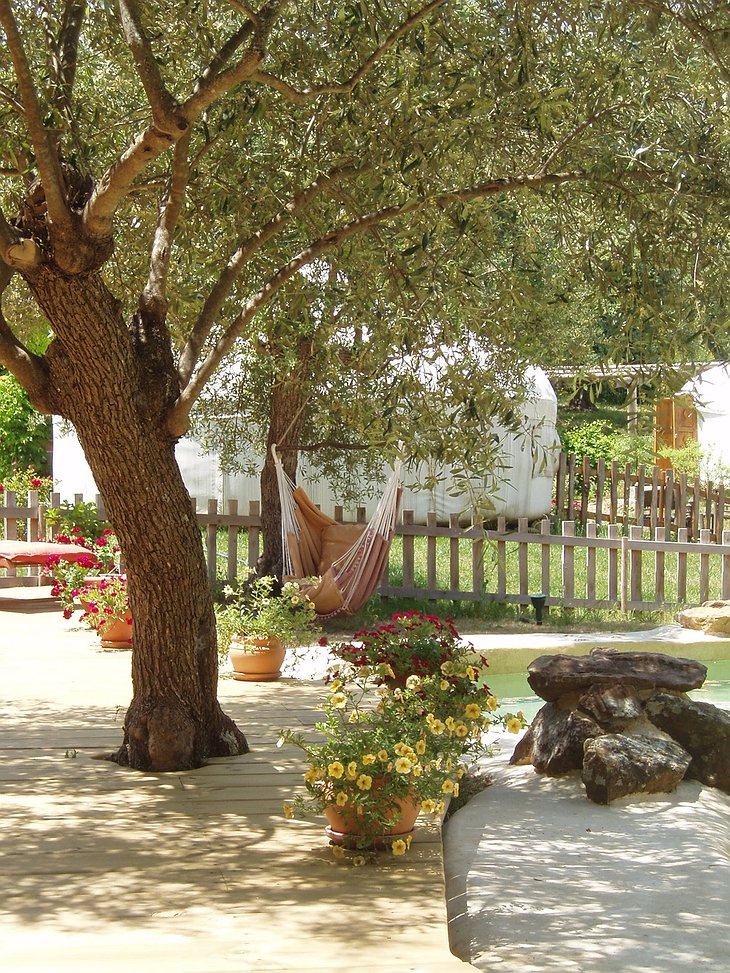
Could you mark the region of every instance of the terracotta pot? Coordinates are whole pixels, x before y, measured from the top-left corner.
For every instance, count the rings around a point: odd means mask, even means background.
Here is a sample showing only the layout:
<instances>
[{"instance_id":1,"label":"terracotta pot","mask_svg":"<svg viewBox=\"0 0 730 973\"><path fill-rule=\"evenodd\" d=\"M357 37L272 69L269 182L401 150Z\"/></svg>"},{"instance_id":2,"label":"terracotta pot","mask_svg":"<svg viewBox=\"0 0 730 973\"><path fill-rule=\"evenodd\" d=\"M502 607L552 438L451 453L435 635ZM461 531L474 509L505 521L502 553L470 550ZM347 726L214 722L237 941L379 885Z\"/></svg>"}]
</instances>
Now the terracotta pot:
<instances>
[{"instance_id":1,"label":"terracotta pot","mask_svg":"<svg viewBox=\"0 0 730 973\"><path fill-rule=\"evenodd\" d=\"M233 678L240 681L274 681L280 677L280 672L285 656L285 648L280 639L276 638L267 639L263 638L234 638L231 642L229 648L229 658L234 671Z\"/></svg>"},{"instance_id":2,"label":"terracotta pot","mask_svg":"<svg viewBox=\"0 0 730 973\"><path fill-rule=\"evenodd\" d=\"M102 616L107 621L96 627L101 640L102 647L111 649L116 648L128 649L132 647L133 624L131 613L124 618L120 618L108 616Z\"/></svg>"},{"instance_id":3,"label":"terracotta pot","mask_svg":"<svg viewBox=\"0 0 730 973\"><path fill-rule=\"evenodd\" d=\"M402 799L396 799L396 804L388 816L389 823L379 835L364 835L361 823L363 809L341 808L334 804L324 807L324 813L328 822L326 833L334 844L350 846L362 846L363 842L367 845L378 847L391 844L394 839L411 834L420 810L420 803L410 795ZM377 791L377 781L373 781L373 790Z\"/></svg>"}]
</instances>

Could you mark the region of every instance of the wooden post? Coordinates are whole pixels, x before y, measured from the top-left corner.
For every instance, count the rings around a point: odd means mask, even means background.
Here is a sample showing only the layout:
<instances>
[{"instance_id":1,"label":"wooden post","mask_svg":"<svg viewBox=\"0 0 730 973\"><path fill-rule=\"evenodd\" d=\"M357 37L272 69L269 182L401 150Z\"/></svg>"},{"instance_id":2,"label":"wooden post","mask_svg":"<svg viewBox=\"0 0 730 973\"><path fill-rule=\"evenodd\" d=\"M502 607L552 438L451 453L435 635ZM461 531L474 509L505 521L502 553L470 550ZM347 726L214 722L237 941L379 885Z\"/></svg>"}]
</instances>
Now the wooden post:
<instances>
[{"instance_id":1,"label":"wooden post","mask_svg":"<svg viewBox=\"0 0 730 973\"><path fill-rule=\"evenodd\" d=\"M596 555L597 551L595 546L590 545L586 549L586 597L589 602L596 600ZM594 522L586 525L586 537L590 539L595 539L597 535L597 526Z\"/></svg>"},{"instance_id":2,"label":"wooden post","mask_svg":"<svg viewBox=\"0 0 730 973\"><path fill-rule=\"evenodd\" d=\"M610 507L609 518L611 524L617 524L619 519L618 508L618 485L619 479L618 462L614 460L611 464L610 502Z\"/></svg>"},{"instance_id":3,"label":"wooden post","mask_svg":"<svg viewBox=\"0 0 730 973\"><path fill-rule=\"evenodd\" d=\"M460 560L459 521L459 515L452 512L449 516L449 526L450 530L449 545L449 584L451 592L456 592L460 590Z\"/></svg>"},{"instance_id":4,"label":"wooden post","mask_svg":"<svg viewBox=\"0 0 730 973\"><path fill-rule=\"evenodd\" d=\"M730 599L730 554L724 554L722 557L721 580L721 597L724 601ZM730 546L730 530L723 530L721 534L723 546Z\"/></svg>"},{"instance_id":5,"label":"wooden post","mask_svg":"<svg viewBox=\"0 0 730 973\"><path fill-rule=\"evenodd\" d=\"M631 602L642 602L642 553L640 549L631 551L630 582ZM631 526L629 536L630 541L635 540L641 540L643 536L643 528L636 526Z\"/></svg>"},{"instance_id":6,"label":"wooden post","mask_svg":"<svg viewBox=\"0 0 730 973\"><path fill-rule=\"evenodd\" d=\"M472 591L480 596L483 595L485 586L484 575L484 532L482 520L478 513L475 510L472 514L471 526L473 530L478 533L472 543Z\"/></svg>"},{"instance_id":7,"label":"wooden post","mask_svg":"<svg viewBox=\"0 0 730 973\"><path fill-rule=\"evenodd\" d=\"M619 603L619 550L616 548L608 548L608 600L612 603ZM610 524L608 527L608 537L611 539L618 539L620 535L619 524Z\"/></svg>"},{"instance_id":8,"label":"wooden post","mask_svg":"<svg viewBox=\"0 0 730 973\"><path fill-rule=\"evenodd\" d=\"M412 595L415 586L414 581L414 535L405 533L403 537L403 585L407 595ZM413 510L403 510L402 522L404 526L411 526L414 522L414 514Z\"/></svg>"},{"instance_id":9,"label":"wooden post","mask_svg":"<svg viewBox=\"0 0 730 973\"><path fill-rule=\"evenodd\" d=\"M682 603L686 602L687 596L687 554L682 552L677 552L677 602ZM679 543L687 543L688 539L688 531L686 527L679 527L677 533L678 535L677 539Z\"/></svg>"},{"instance_id":10,"label":"wooden post","mask_svg":"<svg viewBox=\"0 0 730 973\"><path fill-rule=\"evenodd\" d=\"M209 517L214 518L207 524L206 533L206 541L208 577L211 585L215 582L217 573L217 524L216 519L218 515L218 501L215 499L209 499L207 509Z\"/></svg>"},{"instance_id":11,"label":"wooden post","mask_svg":"<svg viewBox=\"0 0 730 973\"><path fill-rule=\"evenodd\" d=\"M575 484L576 466L576 459L575 455L571 454L568 459L568 481L566 503L565 516L572 518L574 514ZM563 516L562 512L560 515Z\"/></svg>"},{"instance_id":12,"label":"wooden post","mask_svg":"<svg viewBox=\"0 0 730 973\"><path fill-rule=\"evenodd\" d=\"M558 467L556 475L555 500L555 506L554 513L557 519L561 519L564 515L564 511L566 492L567 457L565 453L561 451L559 457Z\"/></svg>"},{"instance_id":13,"label":"wooden post","mask_svg":"<svg viewBox=\"0 0 730 973\"><path fill-rule=\"evenodd\" d=\"M699 594L701 604L709 599L710 555L702 553L700 557ZM700 544L711 544L711 531L708 529L702 529L699 534Z\"/></svg>"},{"instance_id":14,"label":"wooden post","mask_svg":"<svg viewBox=\"0 0 730 973\"><path fill-rule=\"evenodd\" d=\"M651 494L650 511L649 519L650 521L650 529L653 535L659 525L658 506L659 484L659 467L654 465L652 469Z\"/></svg>"},{"instance_id":15,"label":"wooden post","mask_svg":"<svg viewBox=\"0 0 730 973\"><path fill-rule=\"evenodd\" d=\"M436 543L437 539L434 533L428 533L426 540L427 572L427 586L429 598L434 598L437 585L436 572ZM427 512L427 528L432 532L437 526L437 519L436 512L432 510Z\"/></svg>"},{"instance_id":16,"label":"wooden post","mask_svg":"<svg viewBox=\"0 0 730 973\"><path fill-rule=\"evenodd\" d=\"M506 544L500 537L497 541L497 591L498 599L503 600L507 592L506 575ZM498 517L497 528L498 535L504 535L506 532L506 519L503 517Z\"/></svg>"},{"instance_id":17,"label":"wooden post","mask_svg":"<svg viewBox=\"0 0 730 973\"><path fill-rule=\"evenodd\" d=\"M598 526L602 523L603 513L603 495L605 487L606 470L606 466L604 457L599 457L597 465L596 494L596 510L595 521Z\"/></svg>"},{"instance_id":18,"label":"wooden post","mask_svg":"<svg viewBox=\"0 0 730 973\"><path fill-rule=\"evenodd\" d=\"M624 534L621 538L621 609L625 614L628 610L628 600L629 570L628 537Z\"/></svg>"},{"instance_id":19,"label":"wooden post","mask_svg":"<svg viewBox=\"0 0 730 973\"><path fill-rule=\"evenodd\" d=\"M564 543L562 557L562 577L564 593L564 604L567 608L572 606L575 598L574 586L575 580L574 561L575 549L573 544L569 543L569 539L573 538L575 533L575 523L572 521L564 521L562 524L562 532L564 536Z\"/></svg>"},{"instance_id":20,"label":"wooden post","mask_svg":"<svg viewBox=\"0 0 730 973\"><path fill-rule=\"evenodd\" d=\"M644 527L645 495L645 469L643 464L639 464L635 494L635 509L636 513L635 517L637 526Z\"/></svg>"},{"instance_id":21,"label":"wooden post","mask_svg":"<svg viewBox=\"0 0 730 973\"><path fill-rule=\"evenodd\" d=\"M518 545L518 566L519 594L525 597L529 595L528 551L528 543L520 541ZM527 518L520 518L518 521L518 532L521 534L528 532L528 522Z\"/></svg>"},{"instance_id":22,"label":"wooden post","mask_svg":"<svg viewBox=\"0 0 730 973\"><path fill-rule=\"evenodd\" d=\"M238 573L238 528L230 522L227 526L227 565L226 576L229 583L235 581ZM238 499L228 499L226 503L226 507L228 515L234 518L238 515Z\"/></svg>"},{"instance_id":23,"label":"wooden post","mask_svg":"<svg viewBox=\"0 0 730 973\"><path fill-rule=\"evenodd\" d=\"M660 608L664 604L665 598L665 552L663 547L657 547L655 554L655 600ZM654 535L655 541L659 544L665 544L667 537L667 529L663 527L657 527L654 531Z\"/></svg>"},{"instance_id":24,"label":"wooden post","mask_svg":"<svg viewBox=\"0 0 730 973\"><path fill-rule=\"evenodd\" d=\"M260 527L252 525L248 529L248 565L250 569L255 567L257 561L260 555ZM249 517L259 520L260 516L260 501L249 501Z\"/></svg>"},{"instance_id":25,"label":"wooden post","mask_svg":"<svg viewBox=\"0 0 730 973\"><path fill-rule=\"evenodd\" d=\"M664 493L663 502L664 507L663 522L669 533L667 536L671 538L671 533L674 527L674 513L675 509L674 498L674 478L672 468L665 471ZM682 526L677 523L676 527Z\"/></svg>"},{"instance_id":26,"label":"wooden post","mask_svg":"<svg viewBox=\"0 0 730 973\"><path fill-rule=\"evenodd\" d=\"M550 592L550 556L551 546L548 542L541 545L541 592L549 598ZM551 535L550 523L546 518L541 522L540 529L541 535Z\"/></svg>"},{"instance_id":27,"label":"wooden post","mask_svg":"<svg viewBox=\"0 0 730 973\"><path fill-rule=\"evenodd\" d=\"M588 456L583 456L582 461L582 482L581 497L580 520L581 525L584 530L588 521L588 513L590 486L591 472L590 460Z\"/></svg>"}]
</instances>

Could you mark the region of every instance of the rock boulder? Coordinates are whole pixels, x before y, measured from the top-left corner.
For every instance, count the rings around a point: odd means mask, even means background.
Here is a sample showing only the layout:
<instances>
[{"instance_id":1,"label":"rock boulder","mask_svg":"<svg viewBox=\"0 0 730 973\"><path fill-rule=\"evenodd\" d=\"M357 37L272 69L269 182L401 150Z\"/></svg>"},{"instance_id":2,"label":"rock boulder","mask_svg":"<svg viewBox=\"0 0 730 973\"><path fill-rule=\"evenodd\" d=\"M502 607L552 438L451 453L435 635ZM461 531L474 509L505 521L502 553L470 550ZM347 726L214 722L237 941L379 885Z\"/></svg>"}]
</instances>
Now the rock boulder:
<instances>
[{"instance_id":1,"label":"rock boulder","mask_svg":"<svg viewBox=\"0 0 730 973\"><path fill-rule=\"evenodd\" d=\"M686 776L730 793L730 713L711 704L667 693L657 693L648 699L645 705L646 715L658 728L671 736L690 754L692 759Z\"/></svg>"},{"instance_id":2,"label":"rock boulder","mask_svg":"<svg viewBox=\"0 0 730 973\"><path fill-rule=\"evenodd\" d=\"M668 793L674 791L690 765L691 757L678 743L670 740L620 734L608 734L597 738L586 740L582 774L587 796L596 803L606 805L618 798L638 793Z\"/></svg>"},{"instance_id":3,"label":"rock boulder","mask_svg":"<svg viewBox=\"0 0 730 973\"><path fill-rule=\"evenodd\" d=\"M707 634L722 635L730 635L730 601L713 601L705 603L701 606L683 610L676 615L676 619L679 624L690 629L702 631Z\"/></svg>"},{"instance_id":4,"label":"rock boulder","mask_svg":"<svg viewBox=\"0 0 730 973\"><path fill-rule=\"evenodd\" d=\"M584 744L587 739L600 735L603 731L591 718L573 710L564 710L551 702L543 706L518 744L510 760L511 764L523 764L532 763L536 771L551 776L558 776L582 769Z\"/></svg>"}]
</instances>

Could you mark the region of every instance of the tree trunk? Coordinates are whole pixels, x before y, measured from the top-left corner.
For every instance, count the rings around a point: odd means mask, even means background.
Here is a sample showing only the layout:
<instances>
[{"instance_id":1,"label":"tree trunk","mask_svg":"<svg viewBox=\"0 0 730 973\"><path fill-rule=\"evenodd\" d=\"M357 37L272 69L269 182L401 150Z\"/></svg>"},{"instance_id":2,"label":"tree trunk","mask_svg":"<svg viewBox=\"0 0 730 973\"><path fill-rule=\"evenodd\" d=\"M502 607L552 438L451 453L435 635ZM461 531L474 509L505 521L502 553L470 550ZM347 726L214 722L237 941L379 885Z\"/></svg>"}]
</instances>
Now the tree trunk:
<instances>
[{"instance_id":1,"label":"tree trunk","mask_svg":"<svg viewBox=\"0 0 730 973\"><path fill-rule=\"evenodd\" d=\"M306 408L308 396L307 380L309 376L309 360L311 356L311 342L303 340L300 344L300 364L296 371L274 383L269 400L269 422L266 454L260 480L263 553L258 566L259 574L273 574L280 577L282 572L281 508L276 474L271 451L272 444L276 444L285 472L295 482L298 460L298 446L301 441L301 434L307 419Z\"/></svg>"},{"instance_id":2,"label":"tree trunk","mask_svg":"<svg viewBox=\"0 0 730 973\"><path fill-rule=\"evenodd\" d=\"M217 700L218 661L214 614L199 529L174 454L174 445L164 427L167 404L173 397L172 372L146 335L148 347L140 347L140 336L123 322L119 305L97 274L67 278L46 267L28 282L57 336L47 355L59 413L72 420L124 553L134 628L132 664L133 696L125 721L124 741L114 759L135 768L168 771L198 767L209 757L247 752L245 737L222 711Z\"/></svg>"}]
</instances>

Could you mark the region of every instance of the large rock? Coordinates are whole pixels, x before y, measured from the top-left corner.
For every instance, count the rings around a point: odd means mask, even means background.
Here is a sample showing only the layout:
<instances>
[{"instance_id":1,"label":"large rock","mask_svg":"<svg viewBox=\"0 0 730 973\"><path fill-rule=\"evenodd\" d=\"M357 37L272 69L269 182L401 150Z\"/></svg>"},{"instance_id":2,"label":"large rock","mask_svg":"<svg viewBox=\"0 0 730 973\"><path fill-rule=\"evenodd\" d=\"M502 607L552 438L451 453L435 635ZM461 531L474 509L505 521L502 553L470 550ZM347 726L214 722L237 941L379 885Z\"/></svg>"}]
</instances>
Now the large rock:
<instances>
[{"instance_id":1,"label":"large rock","mask_svg":"<svg viewBox=\"0 0 730 973\"><path fill-rule=\"evenodd\" d=\"M596 803L605 805L621 797L638 793L671 793L684 776L692 758L680 745L670 740L619 734L609 734L586 741L585 746L582 777L588 798Z\"/></svg>"},{"instance_id":2,"label":"large rock","mask_svg":"<svg viewBox=\"0 0 730 973\"><path fill-rule=\"evenodd\" d=\"M645 720L642 703L634 687L622 685L609 685L594 687L578 699L578 710L591 718L602 728L609 731L616 731L628 727Z\"/></svg>"},{"instance_id":3,"label":"large rock","mask_svg":"<svg viewBox=\"0 0 730 973\"><path fill-rule=\"evenodd\" d=\"M705 680L707 671L705 666L693 660L673 657L659 653L633 651L621 652L604 648L596 648L588 656L548 655L537 658L528 666L528 683L536 694L549 702L577 693L583 693L592 687L619 684L642 690L665 689L684 692L700 687Z\"/></svg>"},{"instance_id":4,"label":"large rock","mask_svg":"<svg viewBox=\"0 0 730 973\"><path fill-rule=\"evenodd\" d=\"M599 726L588 717L575 711L561 709L554 704L549 703L542 707L519 742L510 760L511 764L523 764L532 763L536 771L551 776L559 776L582 768L585 741L603 732Z\"/></svg>"},{"instance_id":5,"label":"large rock","mask_svg":"<svg viewBox=\"0 0 730 973\"><path fill-rule=\"evenodd\" d=\"M692 700L686 697L665 693L657 693L647 700L645 706L646 715L658 728L667 733L691 755L692 760L687 776L730 793L730 713L708 703Z\"/></svg>"},{"instance_id":6,"label":"large rock","mask_svg":"<svg viewBox=\"0 0 730 973\"><path fill-rule=\"evenodd\" d=\"M722 635L730 635L730 601L711 601L703 604L702 606L683 610L676 615L677 622L686 628L702 631L707 634Z\"/></svg>"}]
</instances>

